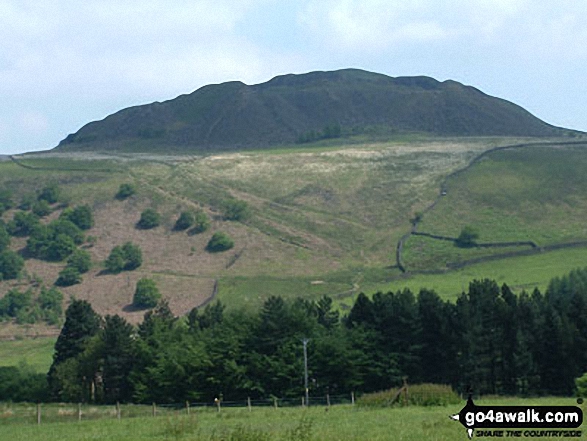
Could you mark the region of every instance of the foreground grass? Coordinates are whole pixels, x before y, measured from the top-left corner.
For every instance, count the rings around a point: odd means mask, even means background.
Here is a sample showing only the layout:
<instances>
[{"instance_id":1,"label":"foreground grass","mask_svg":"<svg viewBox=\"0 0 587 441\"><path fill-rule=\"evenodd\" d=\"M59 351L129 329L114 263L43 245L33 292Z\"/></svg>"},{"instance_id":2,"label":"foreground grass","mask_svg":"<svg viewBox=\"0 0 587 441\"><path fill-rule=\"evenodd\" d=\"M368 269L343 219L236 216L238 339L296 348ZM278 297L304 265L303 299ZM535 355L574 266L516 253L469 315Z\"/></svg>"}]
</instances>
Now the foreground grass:
<instances>
[{"instance_id":1,"label":"foreground grass","mask_svg":"<svg viewBox=\"0 0 587 441\"><path fill-rule=\"evenodd\" d=\"M51 337L47 338L24 339L5 341L0 341L0 366L15 366L25 364L36 372L45 373L49 370L52 360L56 338Z\"/></svg>"},{"instance_id":2,"label":"foreground grass","mask_svg":"<svg viewBox=\"0 0 587 441\"><path fill-rule=\"evenodd\" d=\"M177 439L194 440L253 440L257 441L270 440L339 440L343 441L368 440L378 441L389 440L466 440L466 435L462 426L448 418L449 414L458 413L464 403L443 407L414 407L383 409L368 409L346 405L333 406L329 409L324 407L296 408L253 408L250 413L246 408L234 409L224 409L219 413L212 410L192 409L191 415L187 416L184 411L174 414L167 414L156 417L123 418L119 422L113 414L107 419L77 422L76 418L69 416L67 422L48 423L37 426L35 418L28 422L10 423L10 417L5 411L0 421L3 439L32 441L37 440L57 441L80 440L173 440ZM500 398L481 400L476 404L491 405L576 405L573 398L510 399Z\"/></svg>"}]
</instances>

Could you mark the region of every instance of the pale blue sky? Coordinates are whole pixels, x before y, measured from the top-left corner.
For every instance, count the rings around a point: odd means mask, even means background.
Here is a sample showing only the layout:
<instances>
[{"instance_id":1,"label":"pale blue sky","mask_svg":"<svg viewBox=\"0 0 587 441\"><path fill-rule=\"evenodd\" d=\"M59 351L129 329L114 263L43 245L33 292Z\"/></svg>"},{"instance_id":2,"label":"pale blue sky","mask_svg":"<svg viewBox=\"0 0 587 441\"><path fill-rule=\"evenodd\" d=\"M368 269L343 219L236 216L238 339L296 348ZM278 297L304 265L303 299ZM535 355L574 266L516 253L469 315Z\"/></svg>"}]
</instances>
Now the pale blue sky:
<instances>
[{"instance_id":1,"label":"pale blue sky","mask_svg":"<svg viewBox=\"0 0 587 441\"><path fill-rule=\"evenodd\" d=\"M587 87L585 83L587 68L587 1L497 0L447 0L443 1L405 0L188 0L165 1L73 0L0 0L0 154L49 149L89 121L100 119L127 106L170 99L210 83L239 80L252 85L281 74L355 67L394 76L427 75L441 80L452 79L471 85L489 94L515 102L551 124L587 131Z\"/></svg>"}]
</instances>

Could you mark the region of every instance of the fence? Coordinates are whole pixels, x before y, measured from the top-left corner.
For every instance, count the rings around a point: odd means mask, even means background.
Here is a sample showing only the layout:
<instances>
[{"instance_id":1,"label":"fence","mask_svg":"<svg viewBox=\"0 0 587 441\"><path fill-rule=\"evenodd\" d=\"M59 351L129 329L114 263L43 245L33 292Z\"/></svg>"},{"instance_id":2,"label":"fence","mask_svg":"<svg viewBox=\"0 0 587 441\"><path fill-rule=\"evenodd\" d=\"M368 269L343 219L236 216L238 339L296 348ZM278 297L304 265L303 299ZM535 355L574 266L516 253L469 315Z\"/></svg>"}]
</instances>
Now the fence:
<instances>
[{"instance_id":1,"label":"fence","mask_svg":"<svg viewBox=\"0 0 587 441\"><path fill-rule=\"evenodd\" d=\"M102 405L82 403L0 403L0 426L7 424L42 424L58 422L77 422L87 420L169 416L202 412L220 412L227 408L242 408L252 412L256 408L272 408L299 407L308 405L304 397L296 398L280 398L274 397L265 399L247 399L235 401L191 402L161 404L155 403L149 405L117 403L113 405ZM354 405L355 401L354 393L346 395L327 395L323 397L309 397L309 406L327 406L345 404Z\"/></svg>"}]
</instances>

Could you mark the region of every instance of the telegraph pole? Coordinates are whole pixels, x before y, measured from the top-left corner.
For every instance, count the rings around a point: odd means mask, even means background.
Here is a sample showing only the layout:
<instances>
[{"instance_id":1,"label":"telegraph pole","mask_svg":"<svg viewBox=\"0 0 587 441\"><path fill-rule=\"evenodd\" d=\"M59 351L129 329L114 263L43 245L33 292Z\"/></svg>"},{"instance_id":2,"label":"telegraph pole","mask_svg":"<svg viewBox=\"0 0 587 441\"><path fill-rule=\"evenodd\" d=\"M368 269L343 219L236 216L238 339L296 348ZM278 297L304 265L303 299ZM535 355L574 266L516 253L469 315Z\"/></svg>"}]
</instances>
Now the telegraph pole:
<instances>
[{"instance_id":1,"label":"telegraph pole","mask_svg":"<svg viewBox=\"0 0 587 441\"><path fill-rule=\"evenodd\" d=\"M302 339L304 354L304 374L305 396L305 402L306 406L309 406L309 398L308 377L308 370L307 349L307 344L309 340L309 339L305 338L303 339Z\"/></svg>"}]
</instances>

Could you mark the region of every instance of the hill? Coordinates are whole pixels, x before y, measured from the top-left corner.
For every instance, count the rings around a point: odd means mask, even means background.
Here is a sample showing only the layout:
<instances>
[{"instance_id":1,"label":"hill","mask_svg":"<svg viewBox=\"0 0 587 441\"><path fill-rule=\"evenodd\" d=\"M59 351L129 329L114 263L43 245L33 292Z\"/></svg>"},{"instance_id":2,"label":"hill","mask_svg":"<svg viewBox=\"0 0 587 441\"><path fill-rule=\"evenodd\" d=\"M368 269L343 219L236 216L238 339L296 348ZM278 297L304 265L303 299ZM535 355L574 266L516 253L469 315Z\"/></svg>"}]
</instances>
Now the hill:
<instances>
[{"instance_id":1,"label":"hill","mask_svg":"<svg viewBox=\"0 0 587 441\"><path fill-rule=\"evenodd\" d=\"M56 151L100 150L141 152L165 149L203 152L288 145L322 139L363 135L382 138L395 134L414 133L442 136L518 136L545 137L571 135L575 133L549 125L513 103L487 95L477 89L450 80L441 82L429 77L393 77L355 69L279 76L265 83L250 86L237 81L205 86L192 93L171 100L127 108L98 121L91 122L61 141Z\"/></svg>"}]
</instances>

